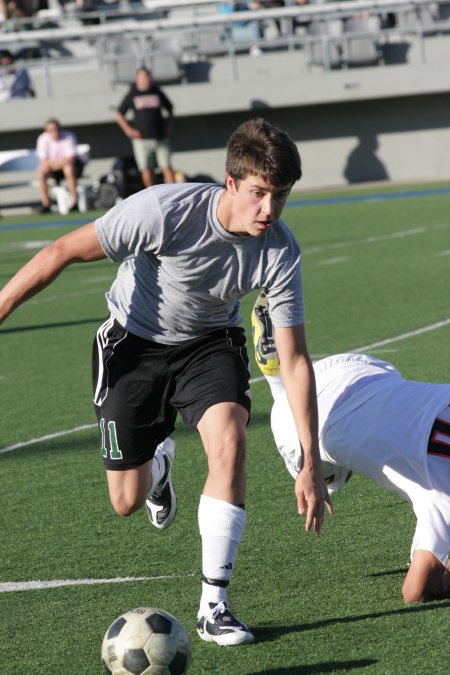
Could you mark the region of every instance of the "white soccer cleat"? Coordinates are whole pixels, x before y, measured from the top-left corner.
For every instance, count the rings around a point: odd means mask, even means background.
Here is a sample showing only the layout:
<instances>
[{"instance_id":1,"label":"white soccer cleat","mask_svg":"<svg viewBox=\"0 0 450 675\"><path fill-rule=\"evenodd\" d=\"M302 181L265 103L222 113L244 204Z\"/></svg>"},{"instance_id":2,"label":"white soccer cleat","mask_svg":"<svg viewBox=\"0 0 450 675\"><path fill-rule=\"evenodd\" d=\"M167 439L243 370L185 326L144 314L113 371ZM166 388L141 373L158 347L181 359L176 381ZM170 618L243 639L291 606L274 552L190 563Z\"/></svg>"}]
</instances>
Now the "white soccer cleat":
<instances>
[{"instance_id":1,"label":"white soccer cleat","mask_svg":"<svg viewBox=\"0 0 450 675\"><path fill-rule=\"evenodd\" d=\"M171 472L172 466L175 456L175 442L171 439L167 437L158 447L155 454L164 461L165 469L163 476L152 493L147 496L146 503L146 509L150 521L157 529L164 529L168 528L175 518L177 507L177 502L172 480Z\"/></svg>"},{"instance_id":2,"label":"white soccer cleat","mask_svg":"<svg viewBox=\"0 0 450 675\"><path fill-rule=\"evenodd\" d=\"M254 637L246 625L240 621L230 612L225 602L221 602L212 608L209 614L199 617L197 624L197 633L202 640L210 642L214 642L220 646L231 646L254 642Z\"/></svg>"}]
</instances>

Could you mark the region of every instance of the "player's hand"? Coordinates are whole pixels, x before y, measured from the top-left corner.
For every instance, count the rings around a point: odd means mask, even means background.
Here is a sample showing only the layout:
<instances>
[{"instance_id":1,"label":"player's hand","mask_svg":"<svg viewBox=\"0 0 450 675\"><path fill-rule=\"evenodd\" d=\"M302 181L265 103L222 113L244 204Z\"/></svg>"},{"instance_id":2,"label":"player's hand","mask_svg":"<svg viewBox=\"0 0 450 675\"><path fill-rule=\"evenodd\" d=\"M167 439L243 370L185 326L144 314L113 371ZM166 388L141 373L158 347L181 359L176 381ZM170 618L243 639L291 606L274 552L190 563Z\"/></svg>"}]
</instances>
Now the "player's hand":
<instances>
[{"instance_id":1,"label":"player's hand","mask_svg":"<svg viewBox=\"0 0 450 675\"><path fill-rule=\"evenodd\" d=\"M326 484L319 471L310 469L303 467L296 478L295 487L295 492L298 504L298 511L300 515L306 514L305 530L309 531L314 524L314 532L319 535L323 522L325 505L330 515L333 515L333 508Z\"/></svg>"}]
</instances>

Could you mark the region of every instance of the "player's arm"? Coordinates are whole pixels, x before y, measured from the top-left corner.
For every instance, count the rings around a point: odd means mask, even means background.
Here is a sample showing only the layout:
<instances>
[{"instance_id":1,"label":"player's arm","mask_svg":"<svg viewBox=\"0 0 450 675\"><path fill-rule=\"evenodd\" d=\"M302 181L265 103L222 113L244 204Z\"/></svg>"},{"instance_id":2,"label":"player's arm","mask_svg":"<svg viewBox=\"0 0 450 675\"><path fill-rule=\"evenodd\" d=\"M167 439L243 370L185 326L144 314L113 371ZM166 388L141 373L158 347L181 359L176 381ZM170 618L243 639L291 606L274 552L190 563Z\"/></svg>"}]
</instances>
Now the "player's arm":
<instances>
[{"instance_id":1,"label":"player's arm","mask_svg":"<svg viewBox=\"0 0 450 675\"><path fill-rule=\"evenodd\" d=\"M27 263L17 273L3 288L0 292L0 324L4 321L12 311L29 298L33 296L46 287L69 265L76 262L88 262L102 259L106 257L98 238L95 227L95 222L90 223L59 238L42 249Z\"/></svg>"},{"instance_id":2,"label":"player's arm","mask_svg":"<svg viewBox=\"0 0 450 675\"><path fill-rule=\"evenodd\" d=\"M331 515L333 511L326 484L320 473L320 457L318 439L318 421L317 400L313 367L307 349L303 324L292 327L275 327L274 332L275 342L280 360L281 373L289 404L295 423L302 450L302 467L296 480L295 489L300 514L306 513L306 530L310 530L312 523L317 534L320 530L323 522L325 504Z\"/></svg>"},{"instance_id":3,"label":"player's arm","mask_svg":"<svg viewBox=\"0 0 450 675\"><path fill-rule=\"evenodd\" d=\"M425 602L445 596L449 596L450 584L450 572L431 551L417 549L414 553L410 567L407 574L402 588L402 592L405 603L420 602Z\"/></svg>"}]
</instances>

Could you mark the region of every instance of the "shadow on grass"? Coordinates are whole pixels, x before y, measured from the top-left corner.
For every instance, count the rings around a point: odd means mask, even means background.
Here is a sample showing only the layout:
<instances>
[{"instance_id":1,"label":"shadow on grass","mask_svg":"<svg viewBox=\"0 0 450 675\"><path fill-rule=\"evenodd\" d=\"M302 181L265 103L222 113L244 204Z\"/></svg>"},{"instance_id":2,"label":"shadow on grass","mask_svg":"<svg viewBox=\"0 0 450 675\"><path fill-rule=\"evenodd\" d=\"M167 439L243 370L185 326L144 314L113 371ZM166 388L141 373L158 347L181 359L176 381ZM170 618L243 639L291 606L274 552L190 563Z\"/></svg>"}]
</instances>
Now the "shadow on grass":
<instances>
[{"instance_id":1,"label":"shadow on grass","mask_svg":"<svg viewBox=\"0 0 450 675\"><path fill-rule=\"evenodd\" d=\"M286 668L281 668L259 671L254 671L248 674L250 675L293 675L317 673L325 673L352 670L358 668L364 668L375 664L377 661L373 659L362 659L355 661L331 662L312 664L305 666L300 665Z\"/></svg>"},{"instance_id":2,"label":"shadow on grass","mask_svg":"<svg viewBox=\"0 0 450 675\"><path fill-rule=\"evenodd\" d=\"M87 324L91 324L93 323L99 325L105 320L105 315L100 318L96 318L73 321L60 322L43 324L38 324L26 326L11 328L1 329L0 333L3 334L24 332L38 330L43 330L57 328L62 328Z\"/></svg>"},{"instance_id":3,"label":"shadow on grass","mask_svg":"<svg viewBox=\"0 0 450 675\"><path fill-rule=\"evenodd\" d=\"M344 617L338 617L326 619L311 623L299 624L290 626L268 627L259 627L254 630L256 640L259 642L268 642L273 641L285 634L294 633L299 633L311 630L314 630L334 625L344 624L392 616L421 613L438 609L450 608L450 600L439 600L423 605L406 606L402 608L398 609Z\"/></svg>"},{"instance_id":4,"label":"shadow on grass","mask_svg":"<svg viewBox=\"0 0 450 675\"><path fill-rule=\"evenodd\" d=\"M404 568L400 568L396 569L373 573L369 575L369 576L374 578L379 577L395 575L406 574L409 568L405 567Z\"/></svg>"}]
</instances>

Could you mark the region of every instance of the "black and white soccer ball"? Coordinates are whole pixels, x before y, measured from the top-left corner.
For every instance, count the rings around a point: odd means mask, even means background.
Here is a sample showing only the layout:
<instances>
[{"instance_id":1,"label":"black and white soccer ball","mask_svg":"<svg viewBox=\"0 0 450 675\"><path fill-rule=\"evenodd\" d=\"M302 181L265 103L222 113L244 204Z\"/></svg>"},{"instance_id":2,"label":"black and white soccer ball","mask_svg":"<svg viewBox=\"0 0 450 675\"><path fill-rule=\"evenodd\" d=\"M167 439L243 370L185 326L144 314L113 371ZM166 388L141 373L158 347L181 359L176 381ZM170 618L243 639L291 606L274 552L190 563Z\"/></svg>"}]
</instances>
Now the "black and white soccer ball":
<instances>
[{"instance_id":1,"label":"black and white soccer ball","mask_svg":"<svg viewBox=\"0 0 450 675\"><path fill-rule=\"evenodd\" d=\"M102 658L105 671L113 675L181 675L187 672L189 665L191 653L191 647L189 635L179 620L169 613L163 610L149 607L140 607L125 612L112 623L105 634L102 645Z\"/></svg>"}]
</instances>

